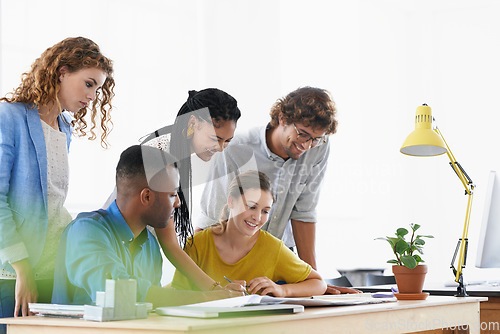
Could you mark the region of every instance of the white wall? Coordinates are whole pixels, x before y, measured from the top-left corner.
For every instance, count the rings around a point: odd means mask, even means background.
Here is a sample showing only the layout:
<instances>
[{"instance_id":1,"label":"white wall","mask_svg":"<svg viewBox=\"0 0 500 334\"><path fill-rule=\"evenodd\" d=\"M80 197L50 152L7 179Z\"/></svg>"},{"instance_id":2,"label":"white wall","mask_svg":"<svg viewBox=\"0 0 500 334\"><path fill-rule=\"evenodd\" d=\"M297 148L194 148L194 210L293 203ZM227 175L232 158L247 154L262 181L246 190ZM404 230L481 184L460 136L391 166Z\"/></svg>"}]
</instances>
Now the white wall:
<instances>
[{"instance_id":1,"label":"white wall","mask_svg":"<svg viewBox=\"0 0 500 334\"><path fill-rule=\"evenodd\" d=\"M473 268L487 174L490 169L500 170L500 157L494 149L500 140L496 127L500 120L496 100L500 87L500 3L492 0L463 1L339 0L286 1L226 0L169 1L159 0L92 0L86 1L44 0L0 0L0 94L4 95L19 83L19 76L44 49L68 36L84 35L97 42L105 54L114 60L117 85L113 119L115 128L110 137L112 148L104 151L96 142L74 139L70 154L71 178L67 207L74 211L92 210L100 206L113 187L114 169L120 152L145 134L172 121L191 88L219 87L237 98L243 115L237 127L244 129L267 122L269 108L277 98L300 86L309 85L330 89L338 107L340 123L338 133L334 135L329 167L319 207L318 246L319 269L326 276L335 275L335 268L384 267L391 254L387 245L373 238L393 233L395 228L412 222L421 224L423 233L434 234L436 239L429 241L425 258L430 266L430 279L443 280L453 278L448 267L457 240L461 234L466 204L462 186L449 166L446 156L431 158L411 158L398 153L400 146L413 127L414 109L423 102L430 105L441 129L453 152L477 185L471 220L469 261L465 276L496 275Z\"/></svg>"}]
</instances>

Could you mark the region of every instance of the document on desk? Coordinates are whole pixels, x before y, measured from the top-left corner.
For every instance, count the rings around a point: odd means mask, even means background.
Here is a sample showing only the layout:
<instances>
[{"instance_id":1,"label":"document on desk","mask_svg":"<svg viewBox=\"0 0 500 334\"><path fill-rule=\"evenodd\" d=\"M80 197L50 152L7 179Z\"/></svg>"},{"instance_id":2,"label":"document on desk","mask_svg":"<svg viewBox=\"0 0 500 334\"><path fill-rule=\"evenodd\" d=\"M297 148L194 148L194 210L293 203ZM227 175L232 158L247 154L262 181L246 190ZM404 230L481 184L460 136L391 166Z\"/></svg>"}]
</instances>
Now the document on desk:
<instances>
[{"instance_id":1,"label":"document on desk","mask_svg":"<svg viewBox=\"0 0 500 334\"><path fill-rule=\"evenodd\" d=\"M360 293L358 294L352 294L330 295L323 295L313 296L312 299L319 303L319 302L323 302L325 306L346 306L353 305L370 304L374 304L390 302L396 302L397 298L392 295L385 293L386 294L376 293ZM380 297L382 295L385 297Z\"/></svg>"},{"instance_id":2,"label":"document on desk","mask_svg":"<svg viewBox=\"0 0 500 334\"><path fill-rule=\"evenodd\" d=\"M374 298L372 293L363 293L361 294L326 295L320 295L309 298L282 298L267 296L263 296L260 303L270 303L277 302L289 304L295 304L302 305L306 307L325 306L346 306L368 304L372 304L397 301L396 297L378 298Z\"/></svg>"},{"instance_id":3,"label":"document on desk","mask_svg":"<svg viewBox=\"0 0 500 334\"><path fill-rule=\"evenodd\" d=\"M191 317L200 318L223 318L234 317L255 316L294 313L304 312L304 306L296 304L294 305L288 304L284 304L280 301L268 302L262 302L263 296L257 295L244 296L224 299L207 302L174 307L162 307L156 308L156 313L160 315L169 316Z\"/></svg>"},{"instance_id":4,"label":"document on desk","mask_svg":"<svg viewBox=\"0 0 500 334\"><path fill-rule=\"evenodd\" d=\"M368 292L363 294L341 295L327 295L315 296L307 298L283 298L268 296L253 295L230 298L206 302L175 307L161 307L156 309L156 313L160 315L164 315L207 318L272 314L283 313L294 313L303 312L304 307L333 306L344 306L393 302L397 300L395 297L385 298L375 298Z\"/></svg>"},{"instance_id":5,"label":"document on desk","mask_svg":"<svg viewBox=\"0 0 500 334\"><path fill-rule=\"evenodd\" d=\"M37 315L44 316L60 317L71 318L83 318L84 312L84 305L63 305L59 304L37 303L29 303L29 311Z\"/></svg>"}]
</instances>

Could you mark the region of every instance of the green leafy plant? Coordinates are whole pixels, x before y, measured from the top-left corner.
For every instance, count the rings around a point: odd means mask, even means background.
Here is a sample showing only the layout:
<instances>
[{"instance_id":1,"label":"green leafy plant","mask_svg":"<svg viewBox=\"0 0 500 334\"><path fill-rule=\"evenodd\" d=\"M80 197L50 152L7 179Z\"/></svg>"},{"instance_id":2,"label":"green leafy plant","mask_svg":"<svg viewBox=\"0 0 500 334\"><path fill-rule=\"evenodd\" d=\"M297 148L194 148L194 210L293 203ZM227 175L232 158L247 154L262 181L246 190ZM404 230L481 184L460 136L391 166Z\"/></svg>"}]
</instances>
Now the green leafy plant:
<instances>
[{"instance_id":1,"label":"green leafy plant","mask_svg":"<svg viewBox=\"0 0 500 334\"><path fill-rule=\"evenodd\" d=\"M376 240L386 240L391 246L392 250L396 257L396 259L392 259L386 262L398 265L405 266L411 269L415 268L419 263L424 262L418 253L423 254L422 248L425 244L424 238L433 238L433 235L419 235L415 233L420 227L420 225L411 223L410 225L412 232L409 242L405 239L409 232L406 228L399 228L396 230L395 237L382 237L374 239Z\"/></svg>"}]
</instances>

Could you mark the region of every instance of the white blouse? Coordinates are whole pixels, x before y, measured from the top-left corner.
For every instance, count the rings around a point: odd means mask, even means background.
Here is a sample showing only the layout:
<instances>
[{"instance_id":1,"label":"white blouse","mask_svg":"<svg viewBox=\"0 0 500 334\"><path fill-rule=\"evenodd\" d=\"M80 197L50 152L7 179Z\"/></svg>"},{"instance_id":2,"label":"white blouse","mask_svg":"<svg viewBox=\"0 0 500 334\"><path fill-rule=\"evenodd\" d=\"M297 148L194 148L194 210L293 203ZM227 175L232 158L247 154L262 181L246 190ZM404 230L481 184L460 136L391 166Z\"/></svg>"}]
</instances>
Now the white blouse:
<instances>
[{"instance_id":1,"label":"white blouse","mask_svg":"<svg viewBox=\"0 0 500 334\"><path fill-rule=\"evenodd\" d=\"M41 255L40 260L34 269L35 279L44 279L53 278L53 274L55 266L55 260L60 237L64 229L71 222L72 217L63 205L67 196L69 180L69 169L67 145L67 136L62 132L54 129L42 121L42 127L44 131L47 155L47 203L48 225L45 245Z\"/></svg>"}]
</instances>

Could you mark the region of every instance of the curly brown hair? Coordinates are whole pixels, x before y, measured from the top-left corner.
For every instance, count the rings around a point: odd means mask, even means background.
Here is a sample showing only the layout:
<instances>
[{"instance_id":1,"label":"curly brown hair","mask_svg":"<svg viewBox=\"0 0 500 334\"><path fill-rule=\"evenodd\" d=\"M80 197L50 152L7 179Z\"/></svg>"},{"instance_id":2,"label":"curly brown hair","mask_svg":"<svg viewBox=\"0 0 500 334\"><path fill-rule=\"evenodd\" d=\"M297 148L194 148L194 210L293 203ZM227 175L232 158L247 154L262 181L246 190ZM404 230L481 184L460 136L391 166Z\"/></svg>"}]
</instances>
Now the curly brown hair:
<instances>
[{"instance_id":1,"label":"curly brown hair","mask_svg":"<svg viewBox=\"0 0 500 334\"><path fill-rule=\"evenodd\" d=\"M335 104L332 99L330 94L327 90L311 87L302 87L288 94L286 97L278 99L271 109L270 115L271 119L270 125L273 129L279 125L279 117L282 116L286 124L296 123L300 123L307 127L312 126L313 128L324 129L326 135L334 134L337 129L336 111Z\"/></svg>"},{"instance_id":2,"label":"curly brown hair","mask_svg":"<svg viewBox=\"0 0 500 334\"><path fill-rule=\"evenodd\" d=\"M101 147L108 148L108 143L106 139L113 125L110 114L112 108L111 101L114 96L113 64L111 60L102 55L98 45L91 40L83 37L67 38L44 51L40 57L33 62L31 70L21 75L21 84L12 92L0 100L12 103L19 102L28 104L32 107L39 106L53 107L55 104L62 111L58 96L60 90L59 71L64 65L72 73L87 68L98 68L106 72L106 79L102 87L102 97L99 90L91 106L90 120L91 124L89 140L93 140L97 138L95 131L97 127L96 120L100 112ZM87 136L87 122L85 118L88 110L86 106L74 114L74 119L71 125L75 128L75 133L81 137Z\"/></svg>"}]
</instances>

